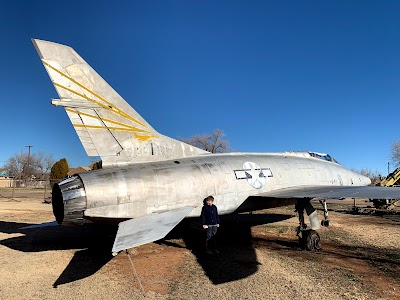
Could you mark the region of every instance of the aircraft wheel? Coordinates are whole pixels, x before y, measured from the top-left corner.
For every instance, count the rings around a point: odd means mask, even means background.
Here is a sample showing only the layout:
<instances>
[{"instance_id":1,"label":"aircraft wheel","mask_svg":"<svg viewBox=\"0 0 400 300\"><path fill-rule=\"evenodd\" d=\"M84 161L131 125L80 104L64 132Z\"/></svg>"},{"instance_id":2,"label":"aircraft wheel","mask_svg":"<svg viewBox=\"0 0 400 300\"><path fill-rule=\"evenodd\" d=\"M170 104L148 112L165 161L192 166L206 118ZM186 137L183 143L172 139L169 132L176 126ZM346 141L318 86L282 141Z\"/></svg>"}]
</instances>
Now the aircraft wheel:
<instances>
[{"instance_id":1,"label":"aircraft wheel","mask_svg":"<svg viewBox=\"0 0 400 300\"><path fill-rule=\"evenodd\" d=\"M321 225L325 227L329 227L330 225L330 221L328 220L322 220L321 223Z\"/></svg>"},{"instance_id":2,"label":"aircraft wheel","mask_svg":"<svg viewBox=\"0 0 400 300\"><path fill-rule=\"evenodd\" d=\"M309 251L316 251L321 249L320 237L318 233L314 230L305 230L307 231L303 232L303 244L305 249Z\"/></svg>"}]
</instances>

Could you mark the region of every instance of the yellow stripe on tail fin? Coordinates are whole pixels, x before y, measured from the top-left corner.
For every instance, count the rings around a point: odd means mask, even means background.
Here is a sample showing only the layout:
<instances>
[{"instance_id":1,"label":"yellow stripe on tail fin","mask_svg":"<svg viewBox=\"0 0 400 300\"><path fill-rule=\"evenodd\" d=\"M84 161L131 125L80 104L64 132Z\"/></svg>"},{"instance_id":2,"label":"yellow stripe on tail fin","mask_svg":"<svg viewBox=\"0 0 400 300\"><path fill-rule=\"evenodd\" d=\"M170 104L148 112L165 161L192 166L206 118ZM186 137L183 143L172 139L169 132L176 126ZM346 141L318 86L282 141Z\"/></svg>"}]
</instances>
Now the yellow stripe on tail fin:
<instances>
[{"instance_id":1,"label":"yellow stripe on tail fin","mask_svg":"<svg viewBox=\"0 0 400 300\"><path fill-rule=\"evenodd\" d=\"M149 161L156 161L186 157L207 153L207 152L160 134L153 128L84 60L71 47L51 42L33 39L33 43L51 79L60 99L51 101L55 105L64 107L88 156L100 156L103 161L103 166L127 164L131 163Z\"/></svg>"}]
</instances>

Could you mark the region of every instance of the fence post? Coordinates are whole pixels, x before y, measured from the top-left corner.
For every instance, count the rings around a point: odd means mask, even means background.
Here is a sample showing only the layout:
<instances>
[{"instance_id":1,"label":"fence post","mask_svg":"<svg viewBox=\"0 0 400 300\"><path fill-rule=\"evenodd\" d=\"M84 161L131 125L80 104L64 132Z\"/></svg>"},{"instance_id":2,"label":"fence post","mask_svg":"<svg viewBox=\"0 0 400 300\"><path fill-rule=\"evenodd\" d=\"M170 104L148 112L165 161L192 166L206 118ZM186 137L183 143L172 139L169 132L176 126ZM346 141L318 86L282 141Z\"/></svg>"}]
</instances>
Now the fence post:
<instances>
[{"instance_id":1,"label":"fence post","mask_svg":"<svg viewBox=\"0 0 400 300\"><path fill-rule=\"evenodd\" d=\"M10 199L14 200L14 190L15 192L16 181L14 177L13 179L13 183L14 181L12 193L12 198Z\"/></svg>"},{"instance_id":2,"label":"fence post","mask_svg":"<svg viewBox=\"0 0 400 300\"><path fill-rule=\"evenodd\" d=\"M46 198L47 187L47 183L45 180L45 189L43 202L45 202Z\"/></svg>"}]
</instances>

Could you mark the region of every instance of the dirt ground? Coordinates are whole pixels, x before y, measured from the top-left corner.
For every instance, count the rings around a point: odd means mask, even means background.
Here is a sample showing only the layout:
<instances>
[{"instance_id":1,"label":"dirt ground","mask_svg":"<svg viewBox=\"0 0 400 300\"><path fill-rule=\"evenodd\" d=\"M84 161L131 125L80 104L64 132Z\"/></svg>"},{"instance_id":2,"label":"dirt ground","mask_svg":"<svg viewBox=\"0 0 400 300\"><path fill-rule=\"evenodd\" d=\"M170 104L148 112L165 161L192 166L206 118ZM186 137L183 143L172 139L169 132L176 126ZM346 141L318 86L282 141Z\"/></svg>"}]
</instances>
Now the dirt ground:
<instances>
[{"instance_id":1,"label":"dirt ground","mask_svg":"<svg viewBox=\"0 0 400 300\"><path fill-rule=\"evenodd\" d=\"M192 228L193 220L184 221L164 239L131 250L131 259L140 279L138 280L127 254L122 252L113 258L111 251L116 228L102 226L90 227L54 227L26 229L22 227L54 220L51 205L42 203L46 196L43 190L16 191L12 200L12 190L0 188L0 298L5 299L203 299L211 298L220 299L400 299L400 215L356 215L348 213L353 204L353 200L329 201L329 215L333 226L319 230L323 249L317 252L309 252L299 249L294 230L298 222L293 207L284 207L251 214L246 214L222 219L219 234L220 255L206 255L201 251L202 233ZM357 206L370 205L364 201L358 201ZM317 212L322 218L322 211Z\"/></svg>"}]
</instances>

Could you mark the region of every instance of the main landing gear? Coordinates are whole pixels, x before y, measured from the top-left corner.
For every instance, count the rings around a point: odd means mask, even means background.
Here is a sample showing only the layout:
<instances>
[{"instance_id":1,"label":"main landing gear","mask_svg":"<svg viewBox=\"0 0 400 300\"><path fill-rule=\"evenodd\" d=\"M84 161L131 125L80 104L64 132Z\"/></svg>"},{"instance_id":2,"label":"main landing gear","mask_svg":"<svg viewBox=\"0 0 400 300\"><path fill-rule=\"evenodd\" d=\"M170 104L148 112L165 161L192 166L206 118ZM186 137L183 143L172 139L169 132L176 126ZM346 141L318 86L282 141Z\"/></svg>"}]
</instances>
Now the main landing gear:
<instances>
[{"instance_id":1,"label":"main landing gear","mask_svg":"<svg viewBox=\"0 0 400 300\"><path fill-rule=\"evenodd\" d=\"M295 207L295 211L298 213L299 225L296 229L296 235L298 236L299 240L300 247L309 251L317 251L321 249L320 237L316 230L320 228L319 222L316 211L310 202L311 199L300 199L296 201ZM320 222L322 226L328 227L330 223L328 216L328 212L325 200L319 200L324 209L324 220ZM307 229L304 219L304 209L309 217L309 218L312 229Z\"/></svg>"}]
</instances>

